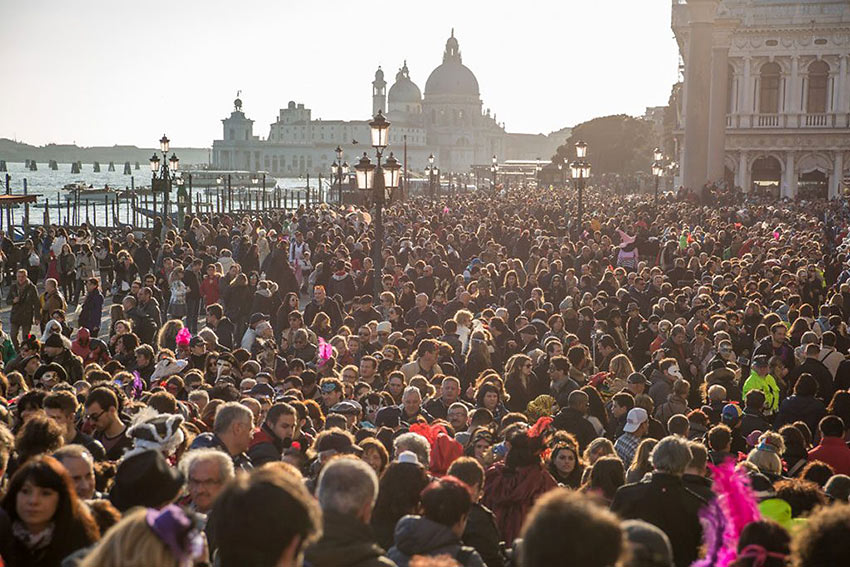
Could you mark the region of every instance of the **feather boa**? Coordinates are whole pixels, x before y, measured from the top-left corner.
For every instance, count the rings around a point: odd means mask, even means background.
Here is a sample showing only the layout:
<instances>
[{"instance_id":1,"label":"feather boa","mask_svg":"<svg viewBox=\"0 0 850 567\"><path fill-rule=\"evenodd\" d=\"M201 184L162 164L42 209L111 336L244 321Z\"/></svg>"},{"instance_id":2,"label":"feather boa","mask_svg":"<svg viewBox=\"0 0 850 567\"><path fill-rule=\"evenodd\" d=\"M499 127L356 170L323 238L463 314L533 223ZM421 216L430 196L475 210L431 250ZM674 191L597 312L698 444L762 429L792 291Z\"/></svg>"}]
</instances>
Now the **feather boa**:
<instances>
[{"instance_id":1,"label":"feather boa","mask_svg":"<svg viewBox=\"0 0 850 567\"><path fill-rule=\"evenodd\" d=\"M713 489L717 497L700 511L700 517L703 527L703 543L706 550L705 558L694 563L692 567L727 567L737 558L737 543L742 530L747 524L762 519L748 479L743 473L736 471L734 462L730 459L718 466L708 464L713 476Z\"/></svg>"}]
</instances>

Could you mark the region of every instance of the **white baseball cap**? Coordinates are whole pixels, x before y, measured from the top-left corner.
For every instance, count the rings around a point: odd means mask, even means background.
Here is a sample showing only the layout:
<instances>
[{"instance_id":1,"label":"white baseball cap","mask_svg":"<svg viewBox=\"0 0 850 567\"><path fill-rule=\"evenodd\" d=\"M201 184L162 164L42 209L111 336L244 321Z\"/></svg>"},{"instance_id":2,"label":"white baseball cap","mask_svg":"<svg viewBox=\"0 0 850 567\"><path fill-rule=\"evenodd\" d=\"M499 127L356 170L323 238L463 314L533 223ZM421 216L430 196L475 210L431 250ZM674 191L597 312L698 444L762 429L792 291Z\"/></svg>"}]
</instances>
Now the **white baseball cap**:
<instances>
[{"instance_id":1,"label":"white baseball cap","mask_svg":"<svg viewBox=\"0 0 850 567\"><path fill-rule=\"evenodd\" d=\"M642 424L648 420L648 414L643 408L635 407L628 411L626 423L623 430L628 433L634 433L640 426Z\"/></svg>"}]
</instances>

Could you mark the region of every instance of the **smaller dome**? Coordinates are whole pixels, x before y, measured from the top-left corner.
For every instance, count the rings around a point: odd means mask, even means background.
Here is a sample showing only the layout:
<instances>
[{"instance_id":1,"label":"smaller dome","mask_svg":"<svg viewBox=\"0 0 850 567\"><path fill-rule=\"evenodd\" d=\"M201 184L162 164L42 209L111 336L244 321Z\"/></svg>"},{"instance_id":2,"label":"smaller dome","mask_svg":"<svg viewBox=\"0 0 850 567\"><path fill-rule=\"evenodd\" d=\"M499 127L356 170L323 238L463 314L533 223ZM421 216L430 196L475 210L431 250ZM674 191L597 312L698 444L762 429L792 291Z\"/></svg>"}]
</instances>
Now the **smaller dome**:
<instances>
[{"instance_id":1,"label":"smaller dome","mask_svg":"<svg viewBox=\"0 0 850 567\"><path fill-rule=\"evenodd\" d=\"M403 66L396 75L396 81L389 90L388 97L389 102L396 103L420 103L422 98L421 92L419 88L410 78L408 68L405 61Z\"/></svg>"},{"instance_id":2,"label":"smaller dome","mask_svg":"<svg viewBox=\"0 0 850 567\"><path fill-rule=\"evenodd\" d=\"M236 110L241 110L242 108L242 101L240 98L236 98L234 101L234 106Z\"/></svg>"},{"instance_id":3,"label":"smaller dome","mask_svg":"<svg viewBox=\"0 0 850 567\"><path fill-rule=\"evenodd\" d=\"M381 68L380 65L375 74L375 80L378 81L383 81L384 79L384 73Z\"/></svg>"}]
</instances>

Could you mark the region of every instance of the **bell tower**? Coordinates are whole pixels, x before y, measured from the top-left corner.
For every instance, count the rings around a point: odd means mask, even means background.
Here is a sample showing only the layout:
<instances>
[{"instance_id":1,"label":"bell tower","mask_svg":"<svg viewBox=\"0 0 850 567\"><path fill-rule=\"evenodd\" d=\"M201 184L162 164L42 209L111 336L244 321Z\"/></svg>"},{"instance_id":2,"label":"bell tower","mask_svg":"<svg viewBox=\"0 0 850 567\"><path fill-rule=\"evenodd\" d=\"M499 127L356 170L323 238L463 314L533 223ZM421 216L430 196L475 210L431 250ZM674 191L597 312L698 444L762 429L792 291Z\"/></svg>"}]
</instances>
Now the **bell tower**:
<instances>
[{"instance_id":1,"label":"bell tower","mask_svg":"<svg viewBox=\"0 0 850 567\"><path fill-rule=\"evenodd\" d=\"M384 79L384 74L380 66L379 67L375 74L375 79L372 83L373 88L372 93L373 102L372 113L373 116L379 112L386 113L386 82Z\"/></svg>"}]
</instances>

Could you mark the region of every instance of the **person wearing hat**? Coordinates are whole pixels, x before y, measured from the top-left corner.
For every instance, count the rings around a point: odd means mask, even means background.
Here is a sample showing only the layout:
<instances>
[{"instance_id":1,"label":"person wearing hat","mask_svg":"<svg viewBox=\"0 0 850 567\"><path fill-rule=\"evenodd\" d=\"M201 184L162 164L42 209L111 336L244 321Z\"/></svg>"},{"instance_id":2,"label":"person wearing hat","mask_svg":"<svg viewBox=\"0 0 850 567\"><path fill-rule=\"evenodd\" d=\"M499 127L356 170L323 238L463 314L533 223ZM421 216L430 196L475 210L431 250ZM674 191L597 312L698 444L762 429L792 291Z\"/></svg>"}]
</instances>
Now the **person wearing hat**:
<instances>
[{"instance_id":1,"label":"person wearing hat","mask_svg":"<svg viewBox=\"0 0 850 567\"><path fill-rule=\"evenodd\" d=\"M33 382L36 386L48 391L52 389L56 385L60 383L68 383L68 378L65 369L60 365L54 362L44 363L38 368L33 376Z\"/></svg>"},{"instance_id":2,"label":"person wearing hat","mask_svg":"<svg viewBox=\"0 0 850 567\"><path fill-rule=\"evenodd\" d=\"M746 397L747 393L752 390L760 390L765 396L764 413L767 417L775 415L779 407L779 388L773 376L769 375L769 365L768 356L763 354L758 354L753 357L750 376L745 382L742 389L742 394Z\"/></svg>"},{"instance_id":3,"label":"person wearing hat","mask_svg":"<svg viewBox=\"0 0 850 567\"><path fill-rule=\"evenodd\" d=\"M271 329L270 325L261 329L260 328L260 324L269 322L269 317L262 313L253 313L250 317L248 327L242 337L240 347L250 352L256 339L262 335L266 328Z\"/></svg>"},{"instance_id":4,"label":"person wearing hat","mask_svg":"<svg viewBox=\"0 0 850 567\"><path fill-rule=\"evenodd\" d=\"M359 328L373 321L380 321L384 318L379 311L373 306L373 295L367 294L360 297L355 301L356 309L353 314L353 316Z\"/></svg>"},{"instance_id":5,"label":"person wearing hat","mask_svg":"<svg viewBox=\"0 0 850 567\"><path fill-rule=\"evenodd\" d=\"M328 415L335 414L343 416L346 420L346 424L347 430L356 431L358 423L362 414L362 406L357 401L351 400L342 400L331 407L328 411Z\"/></svg>"},{"instance_id":6,"label":"person wearing hat","mask_svg":"<svg viewBox=\"0 0 850 567\"><path fill-rule=\"evenodd\" d=\"M119 464L116 472L113 486L109 496L110 502L122 513L136 506L143 506L151 508L161 508L173 502L179 495L185 480L183 475L176 467L171 467L159 451L148 449L124 458Z\"/></svg>"},{"instance_id":7,"label":"person wearing hat","mask_svg":"<svg viewBox=\"0 0 850 567\"><path fill-rule=\"evenodd\" d=\"M83 379L83 366L82 359L72 353L68 345L60 334L52 333L44 343L42 360L43 364L56 363L66 370L66 379L72 383L77 381Z\"/></svg>"},{"instance_id":8,"label":"person wearing hat","mask_svg":"<svg viewBox=\"0 0 850 567\"><path fill-rule=\"evenodd\" d=\"M627 413L626 423L623 430L625 432L615 441L615 449L622 462L627 469L631 464L638 446L648 430L648 414L645 409L638 407L634 407Z\"/></svg>"},{"instance_id":9,"label":"person wearing hat","mask_svg":"<svg viewBox=\"0 0 850 567\"><path fill-rule=\"evenodd\" d=\"M743 412L739 405L730 403L724 406L721 412L720 417L721 423L727 426L731 432L730 449L732 454L743 453L747 452L747 444L746 439L741 433L741 427Z\"/></svg>"}]
</instances>

